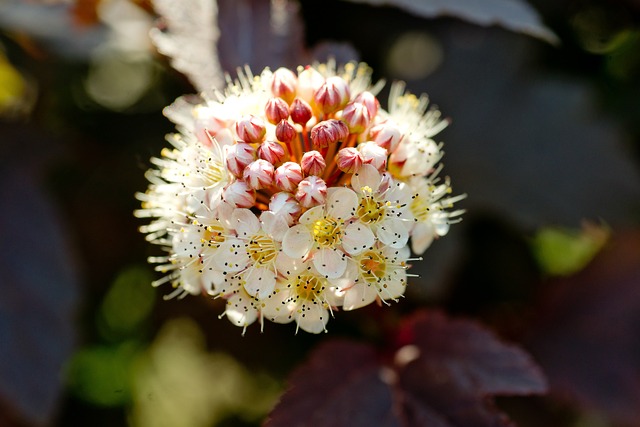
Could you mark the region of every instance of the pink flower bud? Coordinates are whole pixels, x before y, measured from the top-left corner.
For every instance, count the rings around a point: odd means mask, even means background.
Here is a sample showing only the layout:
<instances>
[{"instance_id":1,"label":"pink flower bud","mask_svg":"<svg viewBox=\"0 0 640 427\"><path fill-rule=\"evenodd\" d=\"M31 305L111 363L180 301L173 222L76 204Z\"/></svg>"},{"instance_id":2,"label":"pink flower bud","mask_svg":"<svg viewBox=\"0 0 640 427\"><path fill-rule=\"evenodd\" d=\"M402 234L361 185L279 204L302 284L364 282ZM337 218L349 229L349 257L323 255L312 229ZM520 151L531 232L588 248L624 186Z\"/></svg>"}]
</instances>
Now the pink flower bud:
<instances>
[{"instance_id":1,"label":"pink flower bud","mask_svg":"<svg viewBox=\"0 0 640 427\"><path fill-rule=\"evenodd\" d=\"M303 177L301 166L297 163L293 162L286 162L275 170L275 183L277 187L285 191L293 192L302 179Z\"/></svg>"},{"instance_id":2,"label":"pink flower bud","mask_svg":"<svg viewBox=\"0 0 640 427\"><path fill-rule=\"evenodd\" d=\"M278 165L283 159L285 155L285 150L283 146L279 143L275 141L265 140L258 148L258 157L267 161L273 165Z\"/></svg>"},{"instance_id":3,"label":"pink flower bud","mask_svg":"<svg viewBox=\"0 0 640 427\"><path fill-rule=\"evenodd\" d=\"M262 142L266 133L266 127L262 118L254 115L249 115L243 117L236 122L236 132L240 140L249 143L257 143Z\"/></svg>"},{"instance_id":4,"label":"pink flower bud","mask_svg":"<svg viewBox=\"0 0 640 427\"><path fill-rule=\"evenodd\" d=\"M350 133L360 133L367 129L371 119L371 116L367 108L364 104L357 102L352 102L347 105L342 112L342 119L348 126Z\"/></svg>"},{"instance_id":5,"label":"pink flower bud","mask_svg":"<svg viewBox=\"0 0 640 427\"><path fill-rule=\"evenodd\" d=\"M310 135L314 148L320 149L328 146L342 140L348 136L349 132L345 123L339 120L333 119L320 122L311 129Z\"/></svg>"},{"instance_id":6,"label":"pink flower bud","mask_svg":"<svg viewBox=\"0 0 640 427\"><path fill-rule=\"evenodd\" d=\"M295 197L299 201L301 206L308 208L319 205L325 202L327 194L327 186L324 180L316 176L310 176L300 181Z\"/></svg>"},{"instance_id":7,"label":"pink flower bud","mask_svg":"<svg viewBox=\"0 0 640 427\"><path fill-rule=\"evenodd\" d=\"M303 126L310 120L313 115L311 107L307 102L297 97L292 103L290 109L290 113L291 117L294 122Z\"/></svg>"},{"instance_id":8,"label":"pink flower bud","mask_svg":"<svg viewBox=\"0 0 640 427\"><path fill-rule=\"evenodd\" d=\"M271 83L271 89L274 96L284 99L288 104L292 102L295 97L298 80L295 74L291 70L280 67L273 74L273 79Z\"/></svg>"},{"instance_id":9,"label":"pink flower bud","mask_svg":"<svg viewBox=\"0 0 640 427\"><path fill-rule=\"evenodd\" d=\"M282 120L286 120L289 116L289 106L285 100L281 98L275 97L269 99L266 104L265 111L265 115L270 123L275 124L279 123Z\"/></svg>"},{"instance_id":10,"label":"pink flower bud","mask_svg":"<svg viewBox=\"0 0 640 427\"><path fill-rule=\"evenodd\" d=\"M249 208L254 206L256 198L256 192L248 186L246 182L237 179L224 190L223 196L223 200L233 207L240 208Z\"/></svg>"},{"instance_id":11,"label":"pink flower bud","mask_svg":"<svg viewBox=\"0 0 640 427\"><path fill-rule=\"evenodd\" d=\"M358 146L358 150L360 153L365 164L370 164L380 171L386 170L387 160L388 154L386 149L377 145L375 142L369 141L363 143Z\"/></svg>"},{"instance_id":12,"label":"pink flower bud","mask_svg":"<svg viewBox=\"0 0 640 427\"><path fill-rule=\"evenodd\" d=\"M312 102L314 94L322 85L324 83L325 79L316 69L310 66L306 66L298 75L297 90L298 96L309 103Z\"/></svg>"},{"instance_id":13,"label":"pink flower bud","mask_svg":"<svg viewBox=\"0 0 640 427\"><path fill-rule=\"evenodd\" d=\"M306 175L321 175L325 169L326 165L325 161L321 154L317 151L310 151L303 154L300 164L303 171Z\"/></svg>"},{"instance_id":14,"label":"pink flower bud","mask_svg":"<svg viewBox=\"0 0 640 427\"><path fill-rule=\"evenodd\" d=\"M274 178L274 166L266 160L259 159L249 164L243 171L243 178L250 188L257 190L271 186Z\"/></svg>"},{"instance_id":15,"label":"pink flower bud","mask_svg":"<svg viewBox=\"0 0 640 427\"><path fill-rule=\"evenodd\" d=\"M378 100L371 92L366 91L359 94L355 97L354 101L361 103L366 106L372 119L376 116L379 108L380 104Z\"/></svg>"},{"instance_id":16,"label":"pink flower bud","mask_svg":"<svg viewBox=\"0 0 640 427\"><path fill-rule=\"evenodd\" d=\"M290 227L299 217L302 210L300 205L291 193L285 192L280 192L273 195L270 200L269 206L269 210L279 216L283 216Z\"/></svg>"},{"instance_id":17,"label":"pink flower bud","mask_svg":"<svg viewBox=\"0 0 640 427\"><path fill-rule=\"evenodd\" d=\"M256 159L256 154L255 149L250 144L242 142L237 143L226 147L226 162L227 168L235 177L241 177L245 167Z\"/></svg>"},{"instance_id":18,"label":"pink flower bud","mask_svg":"<svg viewBox=\"0 0 640 427\"><path fill-rule=\"evenodd\" d=\"M337 111L345 106L349 102L350 96L350 92L348 84L341 77L333 76L326 79L322 86L314 93L314 100L326 115Z\"/></svg>"},{"instance_id":19,"label":"pink flower bud","mask_svg":"<svg viewBox=\"0 0 640 427\"><path fill-rule=\"evenodd\" d=\"M372 126L369 132L369 138L378 145L386 149L390 153L395 150L403 136L399 128L393 123L388 121Z\"/></svg>"},{"instance_id":20,"label":"pink flower bud","mask_svg":"<svg viewBox=\"0 0 640 427\"><path fill-rule=\"evenodd\" d=\"M295 137L297 133L294 126L286 120L282 120L276 127L276 138L280 141L286 143L290 142Z\"/></svg>"},{"instance_id":21,"label":"pink flower bud","mask_svg":"<svg viewBox=\"0 0 640 427\"><path fill-rule=\"evenodd\" d=\"M363 164L363 160L361 154L356 148L350 147L339 150L336 156L336 163L338 167L342 172L349 173L353 173L357 171Z\"/></svg>"}]
</instances>

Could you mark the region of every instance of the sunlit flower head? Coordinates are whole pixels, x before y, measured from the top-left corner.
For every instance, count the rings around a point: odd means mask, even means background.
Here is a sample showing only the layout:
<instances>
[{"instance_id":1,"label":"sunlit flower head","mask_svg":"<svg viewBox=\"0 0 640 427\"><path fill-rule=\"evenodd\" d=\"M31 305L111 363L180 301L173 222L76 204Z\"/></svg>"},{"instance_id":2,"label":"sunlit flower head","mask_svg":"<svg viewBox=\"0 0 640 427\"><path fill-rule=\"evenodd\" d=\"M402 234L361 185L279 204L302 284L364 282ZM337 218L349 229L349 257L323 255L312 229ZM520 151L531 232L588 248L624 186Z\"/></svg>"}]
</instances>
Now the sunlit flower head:
<instances>
[{"instance_id":1,"label":"sunlit flower head","mask_svg":"<svg viewBox=\"0 0 640 427\"><path fill-rule=\"evenodd\" d=\"M152 221L141 228L149 241L162 247L168 254L151 259L165 275L154 284L170 283L175 289L169 296L201 293L226 300L225 317L244 330L254 322L296 323L298 329L313 333L327 331L327 323L338 309L351 310L376 302L387 303L400 299L406 290L409 264L411 247L416 254L422 254L436 237L444 236L463 211L451 209L463 196L452 196L449 178L440 179L441 144L432 139L447 124L436 110L428 109L427 98L406 93L402 82L392 85L387 111L376 97L384 83L371 84L371 70L364 64L349 63L340 68L332 62L301 67L296 72L283 68L273 71L266 69L257 77L247 69L214 96L181 97L164 111L177 125L178 133L166 137L172 146L151 161L155 167L148 172L149 190L137 195L143 205L135 214Z\"/></svg>"}]
</instances>

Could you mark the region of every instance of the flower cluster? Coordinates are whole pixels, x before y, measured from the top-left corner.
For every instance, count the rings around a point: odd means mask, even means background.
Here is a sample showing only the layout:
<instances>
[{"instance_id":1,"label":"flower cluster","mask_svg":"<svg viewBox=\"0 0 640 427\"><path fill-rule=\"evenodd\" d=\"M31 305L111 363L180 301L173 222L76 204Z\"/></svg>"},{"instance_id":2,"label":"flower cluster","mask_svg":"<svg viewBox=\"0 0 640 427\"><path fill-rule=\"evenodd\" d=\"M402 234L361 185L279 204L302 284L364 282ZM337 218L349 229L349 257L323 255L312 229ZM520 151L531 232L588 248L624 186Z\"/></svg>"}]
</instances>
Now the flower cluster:
<instances>
[{"instance_id":1,"label":"flower cluster","mask_svg":"<svg viewBox=\"0 0 640 427\"><path fill-rule=\"evenodd\" d=\"M297 73L282 68L255 76L247 69L212 99L182 97L164 111L180 132L167 137L173 148L163 150L160 158L151 159L156 167L146 173L150 184L147 192L138 196L143 205L136 215L153 219L143 228L148 240L165 248L168 255L151 259L165 276L154 284L171 283L176 290L170 296L205 293L226 299L225 316L243 329L257 320L284 323L295 321L298 327L313 334L326 330L327 321L335 309L352 310L376 301L385 302L402 297L406 286L410 259L409 241L414 254L421 255L435 238L444 235L461 211L448 210L463 196L452 196L448 179L439 179L441 146L431 138L447 125L436 109L427 110L428 99L405 93L402 83L392 85L387 112L375 96L383 84L371 85L371 73L366 65L350 63L339 69L332 63L301 67Z\"/></svg>"}]
</instances>

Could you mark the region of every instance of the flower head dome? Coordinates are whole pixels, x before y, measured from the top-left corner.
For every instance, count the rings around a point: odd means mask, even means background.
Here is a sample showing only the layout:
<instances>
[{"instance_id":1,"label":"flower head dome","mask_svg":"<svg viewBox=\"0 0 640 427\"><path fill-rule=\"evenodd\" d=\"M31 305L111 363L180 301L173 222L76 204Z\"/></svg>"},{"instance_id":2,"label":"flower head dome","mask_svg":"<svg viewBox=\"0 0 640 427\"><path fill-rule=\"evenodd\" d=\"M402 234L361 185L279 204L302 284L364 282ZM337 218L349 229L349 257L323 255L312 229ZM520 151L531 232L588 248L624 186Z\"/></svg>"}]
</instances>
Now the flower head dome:
<instances>
[{"instance_id":1,"label":"flower head dome","mask_svg":"<svg viewBox=\"0 0 640 427\"><path fill-rule=\"evenodd\" d=\"M432 139L446 124L437 110L428 110L427 98L407 94L401 82L391 87L388 112L375 97L383 85L371 83L371 70L364 64L349 63L339 69L332 62L301 67L295 72L282 68L273 71L266 69L257 77L247 69L213 97L181 97L164 111L177 126L178 133L166 137L174 148L163 150L160 157L152 159L155 168L146 173L150 183L146 193L138 195L143 207L135 213L140 217L151 218L151 223L141 228L149 241L164 248L168 255L151 259L166 276L155 283L172 283L175 295L204 293L227 300L225 314L232 323L244 328L256 321L295 322L300 329L314 333L325 331L328 320L339 307L349 311L372 303L394 301L403 295L407 282L409 262L420 258L410 258L409 246L420 256L435 238L443 236L462 211L449 209L464 196L451 196L449 179L439 180L441 146Z\"/></svg>"}]
</instances>

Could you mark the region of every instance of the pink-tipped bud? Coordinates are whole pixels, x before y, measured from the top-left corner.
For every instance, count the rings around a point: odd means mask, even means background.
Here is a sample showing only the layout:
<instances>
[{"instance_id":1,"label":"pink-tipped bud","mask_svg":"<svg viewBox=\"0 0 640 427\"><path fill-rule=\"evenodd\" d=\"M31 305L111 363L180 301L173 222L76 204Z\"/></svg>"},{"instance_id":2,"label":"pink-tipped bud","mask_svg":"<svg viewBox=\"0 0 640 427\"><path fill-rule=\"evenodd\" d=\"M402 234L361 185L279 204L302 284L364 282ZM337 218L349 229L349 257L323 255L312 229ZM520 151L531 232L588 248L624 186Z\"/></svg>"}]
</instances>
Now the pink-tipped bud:
<instances>
[{"instance_id":1,"label":"pink-tipped bud","mask_svg":"<svg viewBox=\"0 0 640 427\"><path fill-rule=\"evenodd\" d=\"M338 76L333 76L326 79L326 80L314 94L314 101L326 115L337 111L345 106L350 101L350 92L349 87L345 80Z\"/></svg>"},{"instance_id":2,"label":"pink-tipped bud","mask_svg":"<svg viewBox=\"0 0 640 427\"><path fill-rule=\"evenodd\" d=\"M285 155L285 150L283 146L279 143L275 141L265 140L258 148L258 154L259 158L263 159L275 166L279 164L283 159Z\"/></svg>"},{"instance_id":3,"label":"pink-tipped bud","mask_svg":"<svg viewBox=\"0 0 640 427\"><path fill-rule=\"evenodd\" d=\"M321 154L317 151L310 151L303 154L300 164L303 171L306 175L321 175L325 169L326 165L325 161Z\"/></svg>"},{"instance_id":4,"label":"pink-tipped bud","mask_svg":"<svg viewBox=\"0 0 640 427\"><path fill-rule=\"evenodd\" d=\"M333 119L325 120L315 125L311 130L310 135L314 148L318 149L327 147L329 145L345 139L349 133L348 129L345 123L339 120Z\"/></svg>"},{"instance_id":5,"label":"pink-tipped bud","mask_svg":"<svg viewBox=\"0 0 640 427\"><path fill-rule=\"evenodd\" d=\"M233 207L240 208L250 208L254 206L256 198L256 191L249 187L247 183L238 179L228 186L224 191L223 196L223 200Z\"/></svg>"},{"instance_id":6,"label":"pink-tipped bud","mask_svg":"<svg viewBox=\"0 0 640 427\"><path fill-rule=\"evenodd\" d=\"M299 72L298 79L297 90L298 96L309 103L311 103L315 93L322 85L325 81L324 76L311 66L306 66L303 71Z\"/></svg>"},{"instance_id":7,"label":"pink-tipped bud","mask_svg":"<svg viewBox=\"0 0 640 427\"><path fill-rule=\"evenodd\" d=\"M338 167L342 172L349 173L353 173L357 171L363 164L363 160L362 156L356 148L350 147L339 150L336 156L336 163Z\"/></svg>"},{"instance_id":8,"label":"pink-tipped bud","mask_svg":"<svg viewBox=\"0 0 640 427\"><path fill-rule=\"evenodd\" d=\"M273 195L270 200L269 207L269 211L273 211L276 215L284 217L290 227L296 220L300 217L302 209L298 202L291 193L285 192L280 192Z\"/></svg>"},{"instance_id":9,"label":"pink-tipped bud","mask_svg":"<svg viewBox=\"0 0 640 427\"><path fill-rule=\"evenodd\" d=\"M270 123L274 124L274 125L278 123L282 120L286 120L289 116L289 106L285 100L281 98L275 97L269 99L266 104L265 111L265 115Z\"/></svg>"},{"instance_id":10,"label":"pink-tipped bud","mask_svg":"<svg viewBox=\"0 0 640 427\"><path fill-rule=\"evenodd\" d=\"M300 98L296 98L292 103L290 109L290 115L293 122L299 124L303 126L310 120L313 115L312 109L308 102Z\"/></svg>"},{"instance_id":11,"label":"pink-tipped bud","mask_svg":"<svg viewBox=\"0 0 640 427\"><path fill-rule=\"evenodd\" d=\"M256 159L256 151L249 143L239 142L235 144L226 146L226 161L227 169L235 176L239 178L241 177L245 167Z\"/></svg>"},{"instance_id":12,"label":"pink-tipped bud","mask_svg":"<svg viewBox=\"0 0 640 427\"><path fill-rule=\"evenodd\" d=\"M243 175L244 181L253 189L257 190L271 186L273 182L275 170L273 165L267 161L262 159L259 159L249 164L244 170Z\"/></svg>"},{"instance_id":13,"label":"pink-tipped bud","mask_svg":"<svg viewBox=\"0 0 640 427\"><path fill-rule=\"evenodd\" d=\"M282 120L276 127L276 138L280 141L286 143L290 142L295 137L297 133L295 128L292 124L285 120Z\"/></svg>"},{"instance_id":14,"label":"pink-tipped bud","mask_svg":"<svg viewBox=\"0 0 640 427\"><path fill-rule=\"evenodd\" d=\"M275 183L277 187L285 191L292 192L298 185L303 178L303 175L301 167L298 163L292 162L285 162L275 170Z\"/></svg>"},{"instance_id":15,"label":"pink-tipped bud","mask_svg":"<svg viewBox=\"0 0 640 427\"><path fill-rule=\"evenodd\" d=\"M388 154L386 149L377 145L375 142L369 141L363 143L358 146L358 150L360 153L365 164L370 164L380 171L386 170L387 160Z\"/></svg>"},{"instance_id":16,"label":"pink-tipped bud","mask_svg":"<svg viewBox=\"0 0 640 427\"><path fill-rule=\"evenodd\" d=\"M364 104L367 108L372 119L376 116L379 108L380 104L378 100L371 92L366 91L359 94L355 97L354 101Z\"/></svg>"},{"instance_id":17,"label":"pink-tipped bud","mask_svg":"<svg viewBox=\"0 0 640 427\"><path fill-rule=\"evenodd\" d=\"M240 140L247 143L259 143L264 139L266 132L266 126L262 118L254 115L249 115L243 117L236 122L236 132Z\"/></svg>"},{"instance_id":18,"label":"pink-tipped bud","mask_svg":"<svg viewBox=\"0 0 640 427\"><path fill-rule=\"evenodd\" d=\"M284 99L288 104L292 102L295 97L298 80L295 74L291 70L280 67L273 74L273 79L271 83L271 89L274 96Z\"/></svg>"},{"instance_id":19,"label":"pink-tipped bud","mask_svg":"<svg viewBox=\"0 0 640 427\"><path fill-rule=\"evenodd\" d=\"M403 136L399 128L393 122L386 121L372 126L369 133L369 138L378 145L386 149L390 153L395 150Z\"/></svg>"},{"instance_id":20,"label":"pink-tipped bud","mask_svg":"<svg viewBox=\"0 0 640 427\"><path fill-rule=\"evenodd\" d=\"M327 186L324 180L323 180L317 176L309 176L300 182L295 196L301 206L308 208L322 204L325 202L327 194Z\"/></svg>"},{"instance_id":21,"label":"pink-tipped bud","mask_svg":"<svg viewBox=\"0 0 640 427\"><path fill-rule=\"evenodd\" d=\"M352 102L347 105L342 112L342 119L348 126L350 133L361 133L368 127L371 119L371 116L367 108L364 104L357 102Z\"/></svg>"}]
</instances>

